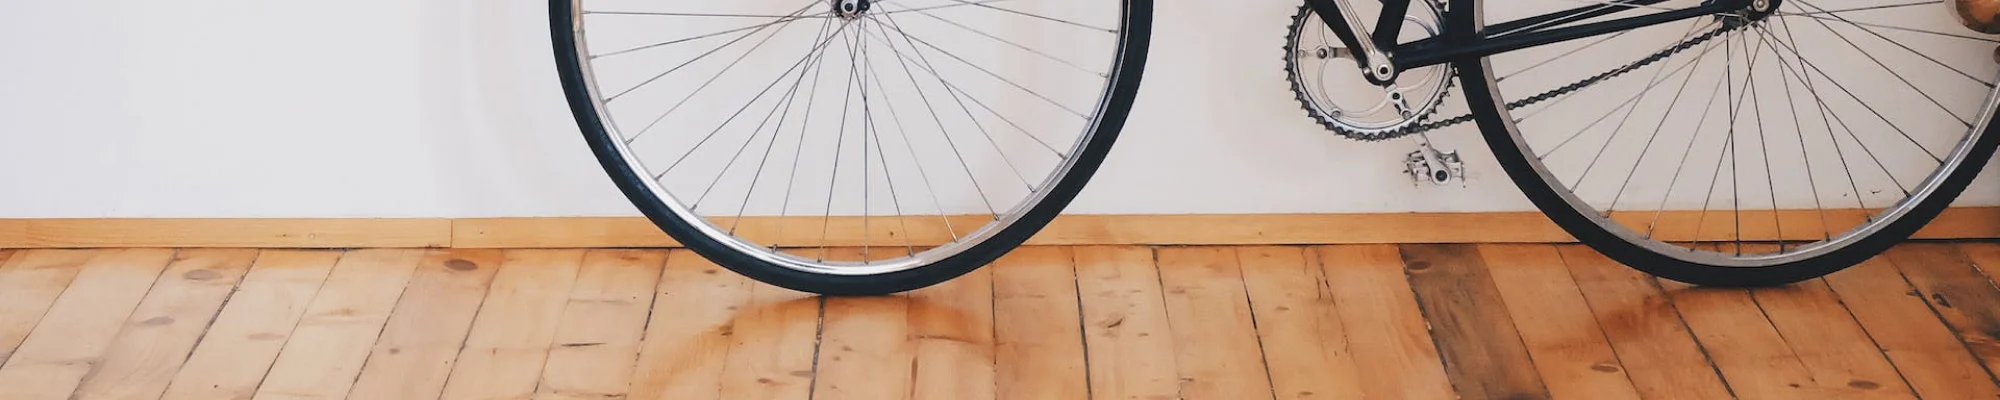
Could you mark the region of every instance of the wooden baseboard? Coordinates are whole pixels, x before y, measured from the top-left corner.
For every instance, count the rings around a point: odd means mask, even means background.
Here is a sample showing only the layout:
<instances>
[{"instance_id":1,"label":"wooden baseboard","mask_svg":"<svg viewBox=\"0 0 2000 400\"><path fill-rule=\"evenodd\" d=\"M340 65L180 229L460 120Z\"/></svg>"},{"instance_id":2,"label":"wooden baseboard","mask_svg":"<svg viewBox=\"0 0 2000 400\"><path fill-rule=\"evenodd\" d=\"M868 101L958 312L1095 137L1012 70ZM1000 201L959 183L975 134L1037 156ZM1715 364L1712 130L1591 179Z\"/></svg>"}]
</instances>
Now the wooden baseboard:
<instances>
[{"instance_id":1,"label":"wooden baseboard","mask_svg":"<svg viewBox=\"0 0 2000 400\"><path fill-rule=\"evenodd\" d=\"M645 219L630 217L558 217L548 218L387 219L0 219L0 248L211 247L290 248L407 248L430 247L499 248L675 247L679 246ZM1068 215L1060 217L1028 242L1032 245L1129 245L1359 244L1370 243L1567 243L1575 240L1538 212L1495 212L1491 213L1143 215ZM877 224L866 230L839 220L828 226L815 217L743 222L745 229L773 232L833 232L830 240L850 244L868 241L932 245L950 237L944 223ZM2000 207L1951 208L1915 236L1919 239L2000 239ZM1786 238L1795 240L1818 235L1818 214L1783 213L1763 218L1777 221ZM1687 232L1698 232L1694 225L1711 226L1734 220L1667 215L1659 221L1686 221ZM1764 220L1746 215L1744 233L1759 230L1749 226ZM960 230L977 224L970 221L952 225ZM1710 230L1700 236L1738 230Z\"/></svg>"}]
</instances>

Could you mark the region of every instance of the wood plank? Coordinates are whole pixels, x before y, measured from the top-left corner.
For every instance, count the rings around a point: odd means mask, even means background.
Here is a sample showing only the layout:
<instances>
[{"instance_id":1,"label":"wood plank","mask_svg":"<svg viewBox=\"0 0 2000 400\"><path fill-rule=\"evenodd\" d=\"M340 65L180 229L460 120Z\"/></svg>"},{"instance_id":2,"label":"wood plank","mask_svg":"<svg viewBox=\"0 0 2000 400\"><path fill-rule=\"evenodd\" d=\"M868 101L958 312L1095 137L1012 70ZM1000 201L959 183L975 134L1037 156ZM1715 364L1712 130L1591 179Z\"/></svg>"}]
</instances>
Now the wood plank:
<instances>
[{"instance_id":1,"label":"wood plank","mask_svg":"<svg viewBox=\"0 0 2000 400\"><path fill-rule=\"evenodd\" d=\"M1908 284L1885 257L1878 257L1825 277L1825 281L1871 338L1920 397L1934 399L2000 398L2000 390L1979 363L1926 304L1919 293Z\"/></svg>"},{"instance_id":2,"label":"wood plank","mask_svg":"<svg viewBox=\"0 0 2000 400\"><path fill-rule=\"evenodd\" d=\"M550 350L536 399L591 399L622 398L626 395L651 305L652 293L660 276L666 253L662 251L597 250L587 253L554 337L556 345Z\"/></svg>"},{"instance_id":3,"label":"wood plank","mask_svg":"<svg viewBox=\"0 0 2000 400\"><path fill-rule=\"evenodd\" d=\"M726 365L722 367L719 399L806 399L813 384L815 355L822 305L819 298L809 294L760 283L748 283L749 299L739 311L731 305L733 316L723 334L727 341ZM713 389L705 391L705 396L715 396Z\"/></svg>"},{"instance_id":4,"label":"wood plank","mask_svg":"<svg viewBox=\"0 0 2000 400\"><path fill-rule=\"evenodd\" d=\"M11 237L0 232L0 247L31 248L123 248L142 247L305 248L445 247L450 245L452 220L437 218L394 219L390 218L62 218L0 220L0 231L8 225L16 225L21 232Z\"/></svg>"},{"instance_id":5,"label":"wood plank","mask_svg":"<svg viewBox=\"0 0 2000 400\"><path fill-rule=\"evenodd\" d=\"M1262 349L1248 302L1235 252L1229 248L1207 247L1159 248L1157 255L1169 320L1178 350L1176 354L1182 385L1181 396L1188 399L1240 399L1273 397L1270 379L1262 359Z\"/></svg>"},{"instance_id":6,"label":"wood plank","mask_svg":"<svg viewBox=\"0 0 2000 400\"><path fill-rule=\"evenodd\" d=\"M0 299L0 363L4 363L43 318L58 297L71 283L84 263L102 252L85 250L23 250L0 266L0 293L5 293Z\"/></svg>"},{"instance_id":7,"label":"wood plank","mask_svg":"<svg viewBox=\"0 0 2000 400\"><path fill-rule=\"evenodd\" d=\"M1951 327L1973 355L1982 361L1990 373L2000 368L2000 293L1989 278L1982 274L1969 256L1957 245L1941 243L1907 243L1890 249L1886 255L1918 291L1942 320Z\"/></svg>"},{"instance_id":8,"label":"wood plank","mask_svg":"<svg viewBox=\"0 0 2000 400\"><path fill-rule=\"evenodd\" d=\"M418 266L371 351L348 397L358 399L435 398L439 395L489 286L499 267L503 255L497 250L456 249L428 253Z\"/></svg>"},{"instance_id":9,"label":"wood plank","mask_svg":"<svg viewBox=\"0 0 2000 400\"><path fill-rule=\"evenodd\" d=\"M1692 335L1675 305L1662 292L1652 277L1619 264L1585 246L1559 246L1559 252L1632 382L1643 398L1732 398L1732 394Z\"/></svg>"},{"instance_id":10,"label":"wood plank","mask_svg":"<svg viewBox=\"0 0 2000 400\"><path fill-rule=\"evenodd\" d=\"M265 248L373 248L394 247L519 248L680 247L646 219L639 217L533 217L529 218L325 218L115 219L77 218L43 219L0 219L0 248L244 247ZM1459 213L1209 214L1061 215L1027 242L1032 245L1229 245L1449 243L1574 243L1574 239L1538 212ZM2000 207L1953 207L1913 236L1918 239L2000 239ZM864 231L856 221L838 221L827 240L857 246L872 237L877 245L902 246L904 237L923 239L915 245L938 245L951 238L933 216L912 222L910 235L886 236L902 224L878 224ZM1791 240L1818 239L1812 227L1820 227L1820 210L1786 210L1779 214ZM1662 235L1693 232L1695 223L1713 227L1733 219L1698 216L1697 212L1669 212L1660 218ZM772 232L816 232L823 223L821 217L796 217L790 220L750 218L742 225ZM1766 212L1747 212L1745 229L1753 235L1776 231L1752 223L1772 220ZM1615 220L1653 222L1653 212L1617 212ZM975 227L978 216L956 216L953 228ZM1844 210L1826 210L1829 215L1859 214ZM1704 233L1737 231L1706 229Z\"/></svg>"},{"instance_id":11,"label":"wood plank","mask_svg":"<svg viewBox=\"0 0 2000 400\"><path fill-rule=\"evenodd\" d=\"M149 399L161 396L199 339L205 332L225 301L257 257L258 251L250 249L182 249L127 320L124 327L71 397L75 399Z\"/></svg>"},{"instance_id":12,"label":"wood plank","mask_svg":"<svg viewBox=\"0 0 2000 400\"><path fill-rule=\"evenodd\" d=\"M1749 400L1772 399L1826 398L1839 392L1818 385L1805 365L1766 316L1748 290L1733 288L1702 288L1664 279L1658 279L1663 292L1673 301L1688 327L1709 355L1731 389L1741 398Z\"/></svg>"},{"instance_id":13,"label":"wood plank","mask_svg":"<svg viewBox=\"0 0 2000 400\"><path fill-rule=\"evenodd\" d=\"M657 285L650 318L632 379L630 399L718 399L721 375L728 355L736 317L739 309L745 306L751 295L749 280L722 268L688 250L673 250L669 254Z\"/></svg>"},{"instance_id":14,"label":"wood plank","mask_svg":"<svg viewBox=\"0 0 2000 400\"><path fill-rule=\"evenodd\" d=\"M578 250L509 250L501 263L450 374L440 399L457 399L529 398L534 394L555 336L556 329L577 278L585 252Z\"/></svg>"},{"instance_id":15,"label":"wood plank","mask_svg":"<svg viewBox=\"0 0 2000 400\"><path fill-rule=\"evenodd\" d=\"M1173 355L1175 350L1153 253L1150 248L1131 246L1111 247L1074 247L1073 253L1087 355L1090 392L1094 398L1124 400L1178 399L1179 388L1177 365Z\"/></svg>"},{"instance_id":16,"label":"wood plank","mask_svg":"<svg viewBox=\"0 0 2000 400\"><path fill-rule=\"evenodd\" d=\"M1478 250L1501 297L1536 367L1553 398L1566 399L1639 399L1639 395L1582 293L1555 247L1547 245L1481 245Z\"/></svg>"},{"instance_id":17,"label":"wood plank","mask_svg":"<svg viewBox=\"0 0 2000 400\"><path fill-rule=\"evenodd\" d=\"M812 396L815 400L826 399L889 400L908 399L912 391L914 368L914 352L908 321L909 299L906 294L870 297L842 297L826 299L817 369ZM860 259L859 248L841 248L830 251L827 259Z\"/></svg>"},{"instance_id":18,"label":"wood plank","mask_svg":"<svg viewBox=\"0 0 2000 400\"><path fill-rule=\"evenodd\" d=\"M255 397L261 399L333 399L345 397L363 367L372 347L415 269L426 255L426 251L407 249L367 249L349 251L339 260L291 333L256 392Z\"/></svg>"},{"instance_id":19,"label":"wood plank","mask_svg":"<svg viewBox=\"0 0 2000 400\"><path fill-rule=\"evenodd\" d=\"M167 388L162 398L174 400L231 399L251 397L337 261L344 253L337 251L311 250L264 250L258 258Z\"/></svg>"},{"instance_id":20,"label":"wood plank","mask_svg":"<svg viewBox=\"0 0 2000 400\"><path fill-rule=\"evenodd\" d=\"M1753 289L1751 293L1765 315L1808 371L1815 385L1842 398L1881 398L1914 399L1916 395L1898 372L1824 281L1816 279L1785 286ZM1757 251L1777 251L1772 248Z\"/></svg>"},{"instance_id":21,"label":"wood plank","mask_svg":"<svg viewBox=\"0 0 2000 400\"><path fill-rule=\"evenodd\" d=\"M1028 245L1232 245L1450 243L1575 243L1574 239L1538 212L1482 212L1470 213L1217 214L1061 215L1027 241ZM644 218L612 217L580 218L473 218L453 220L453 247L628 247L679 246ZM1946 209L1941 216L1913 236L1920 239L2000 238L1999 207L1957 207ZM1660 217L1662 233L1694 232L1696 224L1710 226L1701 233L1737 232L1713 229L1722 219L1691 212L1670 212ZM752 218L742 224L776 232L819 232L821 217L798 217L788 220L777 218ZM1821 210L1788 210L1780 213L1784 225L1794 227L1819 226ZM860 245L864 230L839 228L860 225L850 220L835 226L837 234L826 239L846 245ZM930 233L911 237L916 245L937 245L952 238L939 228L917 230ZM1614 213L1619 220L1652 222L1653 211ZM902 246L904 237L874 233L875 245ZM1817 238L1809 229L1787 229L1784 234L1794 239ZM1769 214L1746 212L1745 223L1771 221ZM1745 229L1754 234L1765 231L1755 225ZM877 224L879 232L896 224ZM977 224L953 222L959 228ZM929 217L916 223L932 223ZM1843 210L1826 210L1833 215Z\"/></svg>"},{"instance_id":22,"label":"wood plank","mask_svg":"<svg viewBox=\"0 0 2000 400\"><path fill-rule=\"evenodd\" d=\"M1455 399L1455 395L1416 299L1406 278L1398 248L1386 245L1363 245L1359 246L1324 246L1313 248L1318 254L1348 338L1348 348L1357 365L1371 366L1360 370L1362 389L1368 398L1422 399Z\"/></svg>"},{"instance_id":23,"label":"wood plank","mask_svg":"<svg viewBox=\"0 0 2000 400\"><path fill-rule=\"evenodd\" d=\"M909 320L914 349L913 399L960 400L991 400L996 398L996 313L1001 312L996 305L995 286L992 271L998 267L988 266L934 286L910 292ZM1081 347L1042 344L1050 334L1046 326L1013 326L1005 329L1009 337L1009 350L1019 351L1037 347L1049 352L1029 356L1034 357L1074 350L1079 351L1068 355L1082 359ZM1068 261L1064 260L1037 260L1051 258L1044 254L1064 249L1020 249L999 264ZM1023 324L1029 308L1019 307L1025 302L1015 301L1007 311L1011 324ZM1009 354L1010 366L1035 365ZM1017 389L1033 386L1015 379L1012 386ZM1046 325L1053 315L1043 314L1037 322ZM1061 324L1071 328L1071 338L1076 338L1074 324ZM1067 309L1055 308L1075 315L1074 305ZM1015 370L1014 378L1022 377L1020 370Z\"/></svg>"},{"instance_id":24,"label":"wood plank","mask_svg":"<svg viewBox=\"0 0 2000 400\"><path fill-rule=\"evenodd\" d=\"M5 388L9 396L21 398L67 398L113 342L120 329L168 264L175 258L175 251L160 249L122 249L108 251L84 263L71 284L54 302L47 314L0 369L0 388Z\"/></svg>"},{"instance_id":25,"label":"wood plank","mask_svg":"<svg viewBox=\"0 0 2000 400\"><path fill-rule=\"evenodd\" d=\"M1543 383L1507 308L1476 247L1469 245L1413 245L1399 246L1412 289L1429 322L1447 370L1463 399L1508 399L1549 398L1549 392Z\"/></svg>"},{"instance_id":26,"label":"wood plank","mask_svg":"<svg viewBox=\"0 0 2000 400\"><path fill-rule=\"evenodd\" d=\"M907 297L900 295L858 298L831 298L827 300L819 359L813 394L813 399L905 399L909 397L913 358L908 340L907 313Z\"/></svg>"},{"instance_id":27,"label":"wood plank","mask_svg":"<svg viewBox=\"0 0 2000 400\"><path fill-rule=\"evenodd\" d=\"M1364 397L1359 369L1348 349L1348 342L1333 295L1315 252L1297 247L1249 247L1237 249L1245 286L1261 343L1268 349L1264 354L1272 382L1272 389L1279 399L1359 399Z\"/></svg>"},{"instance_id":28,"label":"wood plank","mask_svg":"<svg viewBox=\"0 0 2000 400\"><path fill-rule=\"evenodd\" d=\"M1962 243L1957 246L1974 263L1974 269L1984 277L1989 289L2000 289L1995 287L1996 278L2000 278L2000 243L1982 242L1978 243ZM2000 337L2000 318L2000 301L2000 296L1988 291L1989 297L1975 298L1962 303L1970 307L1987 307L1982 309L1973 310L1968 315L1969 319L1980 321L1977 325L1987 328L1984 331L1989 339ZM1989 368L2000 368L2000 340L1987 340L1977 343L1967 343L1973 352L1986 360Z\"/></svg>"},{"instance_id":29,"label":"wood plank","mask_svg":"<svg viewBox=\"0 0 2000 400\"><path fill-rule=\"evenodd\" d=\"M991 292L995 348L994 353L997 399L1080 399L1089 397L1088 367L1085 360L1073 258L1070 249L1051 247L1025 247L1016 250L988 267L992 270Z\"/></svg>"}]
</instances>

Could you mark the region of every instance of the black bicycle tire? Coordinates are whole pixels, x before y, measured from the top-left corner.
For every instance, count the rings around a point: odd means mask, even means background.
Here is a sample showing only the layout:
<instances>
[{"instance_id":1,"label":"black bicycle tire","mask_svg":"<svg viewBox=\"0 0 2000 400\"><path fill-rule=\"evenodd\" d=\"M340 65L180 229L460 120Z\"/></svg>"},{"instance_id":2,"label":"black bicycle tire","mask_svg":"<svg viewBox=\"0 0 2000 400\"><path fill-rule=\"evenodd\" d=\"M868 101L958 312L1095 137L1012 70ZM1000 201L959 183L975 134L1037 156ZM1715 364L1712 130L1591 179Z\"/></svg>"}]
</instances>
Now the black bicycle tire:
<instances>
[{"instance_id":1,"label":"black bicycle tire","mask_svg":"<svg viewBox=\"0 0 2000 400\"><path fill-rule=\"evenodd\" d=\"M830 296L868 296L898 293L935 285L963 275L988 264L1016 248L1052 221L1082 190L1104 161L1126 122L1135 101L1148 54L1152 21L1153 0L1125 0L1124 28L1120 32L1117 67L1109 73L1109 93L1089 143L1085 144L1070 172L1056 180L1044 200L1030 208L1018 221L965 251L925 266L876 275L835 275L810 273L776 265L738 252L699 233L692 223L680 219L661 204L661 200L645 188L644 177L632 170L621 152L616 148L590 96L575 38L574 0L550 0L550 25L555 61L571 113L596 159L619 189L642 214L682 246L724 268L752 279L788 289Z\"/></svg>"},{"instance_id":2,"label":"black bicycle tire","mask_svg":"<svg viewBox=\"0 0 2000 400\"><path fill-rule=\"evenodd\" d=\"M1455 62L1469 107L1482 134L1498 163L1524 195L1545 215L1580 242L1613 260L1655 276L1700 286L1741 287L1779 286L1821 277L1861 263L1884 252L1894 245L1906 240L1945 210L1969 186L2000 147L2000 113L1990 113L1991 120L1969 152L1966 161L1946 176L1937 191L1922 199L1904 215L1873 234L1824 254L1792 262L1762 267L1732 267L1701 264L1670 257L1630 242L1602 227L1561 198L1556 185L1543 181L1523 151L1526 145L1516 141L1499 112L1505 101L1494 96L1488 80L1488 61L1482 59ZM1469 25L1453 24L1461 33L1475 28Z\"/></svg>"}]
</instances>

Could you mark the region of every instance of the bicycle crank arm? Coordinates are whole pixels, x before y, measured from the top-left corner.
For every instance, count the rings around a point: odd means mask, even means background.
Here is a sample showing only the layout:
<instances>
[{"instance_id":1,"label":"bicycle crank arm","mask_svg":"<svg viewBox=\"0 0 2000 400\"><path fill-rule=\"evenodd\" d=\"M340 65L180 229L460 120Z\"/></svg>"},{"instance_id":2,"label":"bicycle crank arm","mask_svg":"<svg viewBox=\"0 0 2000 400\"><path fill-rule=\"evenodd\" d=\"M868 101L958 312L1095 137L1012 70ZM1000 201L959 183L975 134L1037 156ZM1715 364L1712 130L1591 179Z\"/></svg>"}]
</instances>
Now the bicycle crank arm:
<instances>
[{"instance_id":1,"label":"bicycle crank arm","mask_svg":"<svg viewBox=\"0 0 2000 400\"><path fill-rule=\"evenodd\" d=\"M1345 5L1345 0L1307 0L1306 4L1314 10L1347 48L1352 50L1357 61L1362 66L1364 77L1372 83L1378 84L1386 84L1394 79L1398 70L1391 61L1390 56L1381 50L1371 35L1366 37L1360 35L1366 33L1365 26L1352 7ZM1408 0L1388 0L1406 5Z\"/></svg>"}]
</instances>

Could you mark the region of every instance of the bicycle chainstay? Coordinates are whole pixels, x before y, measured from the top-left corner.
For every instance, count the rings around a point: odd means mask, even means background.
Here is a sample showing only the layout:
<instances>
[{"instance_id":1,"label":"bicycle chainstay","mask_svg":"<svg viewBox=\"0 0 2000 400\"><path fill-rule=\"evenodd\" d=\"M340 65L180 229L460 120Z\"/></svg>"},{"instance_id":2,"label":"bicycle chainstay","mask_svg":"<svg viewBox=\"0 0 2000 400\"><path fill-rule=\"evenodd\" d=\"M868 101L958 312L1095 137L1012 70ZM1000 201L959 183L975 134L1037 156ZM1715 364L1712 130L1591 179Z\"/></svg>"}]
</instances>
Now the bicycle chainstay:
<instances>
[{"instance_id":1,"label":"bicycle chainstay","mask_svg":"<svg viewBox=\"0 0 2000 400\"><path fill-rule=\"evenodd\" d=\"M1741 28L1741 24L1725 23L1714 29L1631 63L1537 95L1507 103L1507 110L1512 110L1542 102L1574 92L1654 63L1710 40L1719 35ZM1467 122L1473 119L1472 114L1463 114L1451 118L1413 125L1394 135L1386 135L1385 139L1421 133Z\"/></svg>"}]
</instances>

